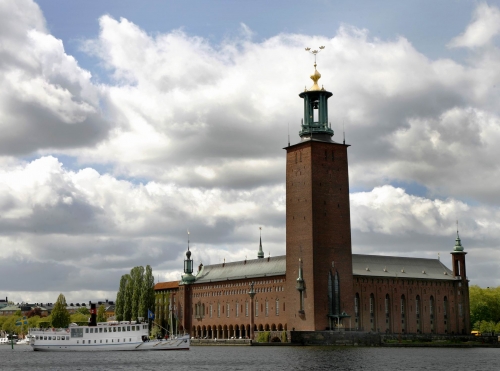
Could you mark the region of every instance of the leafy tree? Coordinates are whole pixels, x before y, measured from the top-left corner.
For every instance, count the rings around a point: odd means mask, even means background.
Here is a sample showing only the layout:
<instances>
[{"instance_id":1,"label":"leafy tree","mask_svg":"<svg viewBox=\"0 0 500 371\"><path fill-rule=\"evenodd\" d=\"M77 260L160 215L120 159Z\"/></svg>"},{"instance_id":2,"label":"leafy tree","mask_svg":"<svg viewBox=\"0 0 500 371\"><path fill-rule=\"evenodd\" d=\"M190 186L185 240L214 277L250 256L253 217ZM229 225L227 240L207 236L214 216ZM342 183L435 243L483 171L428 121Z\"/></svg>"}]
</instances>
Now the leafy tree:
<instances>
[{"instance_id":1,"label":"leafy tree","mask_svg":"<svg viewBox=\"0 0 500 371\"><path fill-rule=\"evenodd\" d=\"M81 313L75 313L70 316L71 323L72 322L79 324L84 325L88 324L89 316Z\"/></svg>"},{"instance_id":2,"label":"leafy tree","mask_svg":"<svg viewBox=\"0 0 500 371\"><path fill-rule=\"evenodd\" d=\"M471 322L475 327L477 323L483 321L496 323L500 321L500 287L483 289L476 285L472 285L469 289L469 296L471 316Z\"/></svg>"},{"instance_id":3,"label":"leafy tree","mask_svg":"<svg viewBox=\"0 0 500 371\"><path fill-rule=\"evenodd\" d=\"M52 320L52 326L58 328L63 328L67 327L70 323L70 315L67 309L66 310L67 305L66 300L62 292L58 297L55 304L51 314Z\"/></svg>"},{"instance_id":4,"label":"leafy tree","mask_svg":"<svg viewBox=\"0 0 500 371\"><path fill-rule=\"evenodd\" d=\"M76 313L80 313L87 316L90 316L90 310L85 306L81 306L83 307L79 307L75 312Z\"/></svg>"},{"instance_id":5,"label":"leafy tree","mask_svg":"<svg viewBox=\"0 0 500 371\"><path fill-rule=\"evenodd\" d=\"M106 322L107 318L106 317L106 307L102 304L101 304L98 309L97 314L97 322Z\"/></svg>"},{"instance_id":6,"label":"leafy tree","mask_svg":"<svg viewBox=\"0 0 500 371\"><path fill-rule=\"evenodd\" d=\"M132 311L133 289L133 282L130 275L125 275L127 276L127 278L124 295L123 317L123 320L128 321L132 320Z\"/></svg>"},{"instance_id":7,"label":"leafy tree","mask_svg":"<svg viewBox=\"0 0 500 371\"><path fill-rule=\"evenodd\" d=\"M142 282L140 303L139 306L139 317L147 318L148 309L154 311L155 300L154 281L154 277L152 272L152 268L147 264L145 272L144 278Z\"/></svg>"},{"instance_id":8,"label":"leafy tree","mask_svg":"<svg viewBox=\"0 0 500 371\"><path fill-rule=\"evenodd\" d=\"M123 320L124 312L125 296L125 292L128 279L128 275L122 275L120 282L115 305L115 312L116 320L121 321Z\"/></svg>"},{"instance_id":9,"label":"leafy tree","mask_svg":"<svg viewBox=\"0 0 500 371\"><path fill-rule=\"evenodd\" d=\"M37 316L40 317L42 316L42 313L41 308L37 307L34 308L26 313L26 317L29 318Z\"/></svg>"},{"instance_id":10,"label":"leafy tree","mask_svg":"<svg viewBox=\"0 0 500 371\"><path fill-rule=\"evenodd\" d=\"M132 269L130 275L133 283L132 288L131 315L132 319L136 319L141 316L139 313L139 306L141 297L142 285L144 278L144 267L138 266Z\"/></svg>"}]
</instances>

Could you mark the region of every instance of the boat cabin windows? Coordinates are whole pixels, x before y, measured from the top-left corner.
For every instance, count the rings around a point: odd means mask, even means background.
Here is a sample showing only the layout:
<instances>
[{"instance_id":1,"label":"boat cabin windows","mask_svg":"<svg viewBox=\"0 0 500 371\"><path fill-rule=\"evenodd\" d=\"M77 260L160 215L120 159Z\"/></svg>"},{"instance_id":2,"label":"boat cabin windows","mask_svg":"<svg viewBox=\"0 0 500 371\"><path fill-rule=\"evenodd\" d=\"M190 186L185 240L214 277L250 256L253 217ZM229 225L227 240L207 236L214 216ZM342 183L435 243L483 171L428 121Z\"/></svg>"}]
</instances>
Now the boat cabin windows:
<instances>
[{"instance_id":1,"label":"boat cabin windows","mask_svg":"<svg viewBox=\"0 0 500 371\"><path fill-rule=\"evenodd\" d=\"M83 337L83 328L71 328L71 337L75 338L76 337Z\"/></svg>"},{"instance_id":2,"label":"boat cabin windows","mask_svg":"<svg viewBox=\"0 0 500 371\"><path fill-rule=\"evenodd\" d=\"M104 331L106 334L108 331L108 330L105 326Z\"/></svg>"}]
</instances>

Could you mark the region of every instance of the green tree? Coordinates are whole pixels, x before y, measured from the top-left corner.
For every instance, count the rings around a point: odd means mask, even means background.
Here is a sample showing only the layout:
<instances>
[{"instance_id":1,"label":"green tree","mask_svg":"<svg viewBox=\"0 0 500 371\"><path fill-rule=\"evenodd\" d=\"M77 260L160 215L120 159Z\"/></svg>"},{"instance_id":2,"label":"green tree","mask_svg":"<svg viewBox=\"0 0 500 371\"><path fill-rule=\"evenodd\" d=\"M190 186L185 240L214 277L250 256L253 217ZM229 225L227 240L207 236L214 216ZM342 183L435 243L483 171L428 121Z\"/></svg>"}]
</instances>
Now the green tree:
<instances>
[{"instance_id":1,"label":"green tree","mask_svg":"<svg viewBox=\"0 0 500 371\"><path fill-rule=\"evenodd\" d=\"M107 318L106 317L106 307L102 304L101 304L98 309L97 312L97 322L106 322Z\"/></svg>"},{"instance_id":2,"label":"green tree","mask_svg":"<svg viewBox=\"0 0 500 371\"><path fill-rule=\"evenodd\" d=\"M154 312L155 308L154 306L155 304L154 277L152 272L152 268L147 264L145 271L144 278L142 282L140 302L139 303L139 313L138 317L142 317L147 318L147 313L148 309Z\"/></svg>"},{"instance_id":3,"label":"green tree","mask_svg":"<svg viewBox=\"0 0 500 371\"><path fill-rule=\"evenodd\" d=\"M130 275L128 273L126 283L124 295L123 316L123 320L128 321L132 320L132 311L133 289L133 282Z\"/></svg>"},{"instance_id":4,"label":"green tree","mask_svg":"<svg viewBox=\"0 0 500 371\"><path fill-rule=\"evenodd\" d=\"M482 288L476 285L472 285L469 289L469 295L471 318L471 322L476 328L476 323L483 321L496 323L500 321L500 287L488 288Z\"/></svg>"},{"instance_id":5,"label":"green tree","mask_svg":"<svg viewBox=\"0 0 500 371\"><path fill-rule=\"evenodd\" d=\"M89 316L81 313L75 313L70 316L70 319L72 323L76 323L80 325L84 325L88 324Z\"/></svg>"},{"instance_id":6,"label":"green tree","mask_svg":"<svg viewBox=\"0 0 500 371\"><path fill-rule=\"evenodd\" d=\"M115 304L115 316L117 321L122 321L124 317L125 295L126 287L129 275L125 274L127 275L122 275L120 281Z\"/></svg>"},{"instance_id":7,"label":"green tree","mask_svg":"<svg viewBox=\"0 0 500 371\"><path fill-rule=\"evenodd\" d=\"M70 323L70 315L67 309L66 310L67 305L66 300L62 292L58 297L55 304L51 314L52 320L52 326L58 328L66 328Z\"/></svg>"},{"instance_id":8,"label":"green tree","mask_svg":"<svg viewBox=\"0 0 500 371\"><path fill-rule=\"evenodd\" d=\"M132 319L136 319L141 316L139 313L139 306L141 297L142 285L144 277L144 267L140 266L132 268L130 275L133 283L132 288L131 314Z\"/></svg>"},{"instance_id":9,"label":"green tree","mask_svg":"<svg viewBox=\"0 0 500 371\"><path fill-rule=\"evenodd\" d=\"M75 312L76 313L80 313L87 316L90 316L90 310L85 306L81 306L83 307L79 307Z\"/></svg>"}]
</instances>

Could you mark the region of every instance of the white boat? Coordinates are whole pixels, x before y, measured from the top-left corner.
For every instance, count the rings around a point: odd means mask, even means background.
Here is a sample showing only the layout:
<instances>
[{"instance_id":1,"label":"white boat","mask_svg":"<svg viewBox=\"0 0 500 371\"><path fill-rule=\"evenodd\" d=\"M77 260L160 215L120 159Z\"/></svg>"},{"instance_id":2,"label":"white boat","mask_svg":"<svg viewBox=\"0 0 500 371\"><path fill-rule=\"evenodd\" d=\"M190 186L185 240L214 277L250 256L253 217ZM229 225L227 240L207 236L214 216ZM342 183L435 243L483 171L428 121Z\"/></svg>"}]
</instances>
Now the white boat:
<instances>
[{"instance_id":1,"label":"white boat","mask_svg":"<svg viewBox=\"0 0 500 371\"><path fill-rule=\"evenodd\" d=\"M148 334L149 334L148 324L144 323L128 322L111 322L99 323L95 326L86 326L70 325L70 327L65 329L30 329L30 344L35 351L95 351L130 350L134 351L145 350L189 350L190 346L190 339L189 335L174 337L169 339L155 340L149 340Z\"/></svg>"},{"instance_id":2,"label":"white boat","mask_svg":"<svg viewBox=\"0 0 500 371\"><path fill-rule=\"evenodd\" d=\"M30 343L29 334L26 338L18 340L15 344L18 345L30 345Z\"/></svg>"},{"instance_id":3,"label":"white boat","mask_svg":"<svg viewBox=\"0 0 500 371\"><path fill-rule=\"evenodd\" d=\"M6 345L10 344L10 340L6 337L2 337L4 338L0 338L0 345Z\"/></svg>"}]
</instances>

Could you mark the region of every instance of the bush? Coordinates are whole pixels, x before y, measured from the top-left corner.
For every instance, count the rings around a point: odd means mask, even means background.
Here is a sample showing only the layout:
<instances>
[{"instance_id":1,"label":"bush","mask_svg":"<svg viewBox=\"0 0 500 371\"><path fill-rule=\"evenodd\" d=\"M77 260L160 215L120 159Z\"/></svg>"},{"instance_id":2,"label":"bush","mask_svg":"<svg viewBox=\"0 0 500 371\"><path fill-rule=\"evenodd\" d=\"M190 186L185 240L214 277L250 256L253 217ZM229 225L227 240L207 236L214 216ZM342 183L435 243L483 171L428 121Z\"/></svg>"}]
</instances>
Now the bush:
<instances>
[{"instance_id":1,"label":"bush","mask_svg":"<svg viewBox=\"0 0 500 371\"><path fill-rule=\"evenodd\" d=\"M270 336L270 332L268 331L260 331L258 335L256 341L257 342L261 343L265 343L269 342Z\"/></svg>"}]
</instances>

